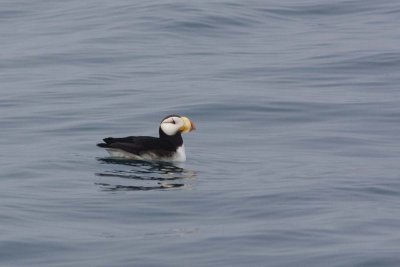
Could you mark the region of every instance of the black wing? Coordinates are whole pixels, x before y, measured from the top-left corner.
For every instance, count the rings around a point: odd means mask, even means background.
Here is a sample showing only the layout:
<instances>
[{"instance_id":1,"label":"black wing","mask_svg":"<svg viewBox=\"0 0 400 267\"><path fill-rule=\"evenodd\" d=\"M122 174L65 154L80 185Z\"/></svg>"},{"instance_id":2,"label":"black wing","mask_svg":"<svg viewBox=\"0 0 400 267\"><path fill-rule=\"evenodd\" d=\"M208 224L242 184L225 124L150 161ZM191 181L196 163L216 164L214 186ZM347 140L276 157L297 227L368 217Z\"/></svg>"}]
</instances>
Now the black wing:
<instances>
[{"instance_id":1,"label":"black wing","mask_svg":"<svg viewBox=\"0 0 400 267\"><path fill-rule=\"evenodd\" d=\"M118 138L114 138L110 137L103 139L104 143L97 144L97 146L105 148L114 148L119 149L135 154L139 155L144 152L149 151L156 151L163 152L161 151L170 152L175 150L172 144L167 141L155 137L141 136L128 136L130 137Z\"/></svg>"}]
</instances>

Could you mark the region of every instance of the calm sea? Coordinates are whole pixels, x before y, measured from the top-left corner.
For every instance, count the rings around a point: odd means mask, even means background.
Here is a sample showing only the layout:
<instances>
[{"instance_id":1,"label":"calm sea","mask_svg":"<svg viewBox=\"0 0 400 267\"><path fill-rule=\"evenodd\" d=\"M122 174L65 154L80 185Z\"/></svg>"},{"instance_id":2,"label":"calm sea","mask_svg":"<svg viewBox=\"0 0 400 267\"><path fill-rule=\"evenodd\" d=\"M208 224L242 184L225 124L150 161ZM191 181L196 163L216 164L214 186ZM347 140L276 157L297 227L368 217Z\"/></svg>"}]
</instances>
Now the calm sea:
<instances>
[{"instance_id":1,"label":"calm sea","mask_svg":"<svg viewBox=\"0 0 400 267\"><path fill-rule=\"evenodd\" d=\"M378 1L372 0L206 1L130 0L98 1L2 0L0 7L0 265L9 267L148 266L215 266L400 267L400 2L396 0ZM160 119L172 113L188 116L196 123L198 131L184 136L188 161L182 164L117 161L108 158L105 151L94 145L106 136L157 135Z\"/></svg>"}]
</instances>

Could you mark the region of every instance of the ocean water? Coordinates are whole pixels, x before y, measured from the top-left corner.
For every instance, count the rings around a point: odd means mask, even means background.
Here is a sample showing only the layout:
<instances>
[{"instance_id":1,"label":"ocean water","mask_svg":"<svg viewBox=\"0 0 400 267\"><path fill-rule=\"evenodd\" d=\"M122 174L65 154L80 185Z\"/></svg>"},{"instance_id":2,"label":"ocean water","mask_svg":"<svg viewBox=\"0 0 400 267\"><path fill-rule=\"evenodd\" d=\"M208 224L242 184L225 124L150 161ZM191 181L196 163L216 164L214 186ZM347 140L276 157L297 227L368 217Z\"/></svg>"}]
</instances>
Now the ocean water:
<instances>
[{"instance_id":1,"label":"ocean water","mask_svg":"<svg viewBox=\"0 0 400 267\"><path fill-rule=\"evenodd\" d=\"M0 149L0 266L31 266L322 266L326 267L359 266L400 266L400 30L400 2L395 0L379 1L365 0L233 1L173 1L163 0L141 1L94 1L2 0L0 4ZM157 135L160 120L172 112L187 116L196 123L198 130L184 136L188 161L182 164L118 161L108 158L106 152L94 145L106 136Z\"/></svg>"}]
</instances>

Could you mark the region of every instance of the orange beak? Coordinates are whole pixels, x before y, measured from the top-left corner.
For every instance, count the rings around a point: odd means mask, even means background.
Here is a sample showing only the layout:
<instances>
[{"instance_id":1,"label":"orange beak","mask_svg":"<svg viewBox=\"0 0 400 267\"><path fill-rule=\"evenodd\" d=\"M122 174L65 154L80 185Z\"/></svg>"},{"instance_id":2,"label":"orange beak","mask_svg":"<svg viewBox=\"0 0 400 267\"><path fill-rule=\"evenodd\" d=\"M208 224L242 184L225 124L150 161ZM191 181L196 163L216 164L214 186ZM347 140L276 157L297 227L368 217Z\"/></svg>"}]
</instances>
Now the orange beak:
<instances>
[{"instance_id":1,"label":"orange beak","mask_svg":"<svg viewBox=\"0 0 400 267\"><path fill-rule=\"evenodd\" d=\"M191 127L190 131L196 130L196 126L193 121L189 120L191 125Z\"/></svg>"}]
</instances>

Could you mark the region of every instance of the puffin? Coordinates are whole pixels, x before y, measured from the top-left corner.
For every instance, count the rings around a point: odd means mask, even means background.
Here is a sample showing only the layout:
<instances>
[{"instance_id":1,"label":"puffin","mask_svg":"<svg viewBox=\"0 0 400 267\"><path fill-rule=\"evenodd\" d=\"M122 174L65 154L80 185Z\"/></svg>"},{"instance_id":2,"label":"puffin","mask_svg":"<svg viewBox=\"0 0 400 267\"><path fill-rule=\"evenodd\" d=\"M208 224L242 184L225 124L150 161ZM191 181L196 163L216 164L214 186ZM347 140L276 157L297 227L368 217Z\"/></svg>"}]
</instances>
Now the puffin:
<instances>
[{"instance_id":1,"label":"puffin","mask_svg":"<svg viewBox=\"0 0 400 267\"><path fill-rule=\"evenodd\" d=\"M159 132L159 137L141 136L131 136L120 138L107 137L102 140L105 142L97 144L98 147L105 148L112 158L116 158L151 161L163 161L182 162L186 161L186 155L182 137L182 133L187 133L196 129L195 125L189 118L174 114L165 117L160 123Z\"/></svg>"}]
</instances>

